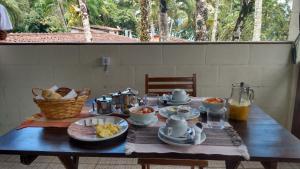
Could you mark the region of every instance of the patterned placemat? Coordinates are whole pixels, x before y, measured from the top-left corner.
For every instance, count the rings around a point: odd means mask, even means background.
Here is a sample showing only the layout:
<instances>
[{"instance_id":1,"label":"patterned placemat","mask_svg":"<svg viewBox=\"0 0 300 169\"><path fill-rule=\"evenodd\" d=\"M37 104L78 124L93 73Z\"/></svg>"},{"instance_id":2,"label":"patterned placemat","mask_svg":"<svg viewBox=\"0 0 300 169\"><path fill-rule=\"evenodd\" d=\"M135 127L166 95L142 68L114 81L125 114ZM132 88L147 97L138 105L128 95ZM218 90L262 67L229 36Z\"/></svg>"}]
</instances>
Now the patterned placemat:
<instances>
[{"instance_id":1,"label":"patterned placemat","mask_svg":"<svg viewBox=\"0 0 300 169\"><path fill-rule=\"evenodd\" d=\"M223 129L209 128L204 128L203 132L206 134L206 140L200 145L221 146L239 146L242 144L242 140L236 132L231 126L228 126ZM157 138L159 127L155 126L155 127L140 128L132 127L129 130L127 137L127 141L131 143L142 144L162 144L162 142Z\"/></svg>"},{"instance_id":2,"label":"patterned placemat","mask_svg":"<svg viewBox=\"0 0 300 169\"><path fill-rule=\"evenodd\" d=\"M206 140L202 144L198 145L193 145L186 147L181 147L177 146L169 145L159 140L158 135L159 125L160 127L163 123L159 122L158 125L155 125L145 128L130 127L127 137L126 148L126 154L137 153L173 153L196 154L205 154L212 155L216 154L218 155L241 156L248 160L250 157L246 146L243 142L241 138L238 134L232 127L229 123L226 123L224 129L220 129L204 127L204 131L206 135Z\"/></svg>"}]
</instances>

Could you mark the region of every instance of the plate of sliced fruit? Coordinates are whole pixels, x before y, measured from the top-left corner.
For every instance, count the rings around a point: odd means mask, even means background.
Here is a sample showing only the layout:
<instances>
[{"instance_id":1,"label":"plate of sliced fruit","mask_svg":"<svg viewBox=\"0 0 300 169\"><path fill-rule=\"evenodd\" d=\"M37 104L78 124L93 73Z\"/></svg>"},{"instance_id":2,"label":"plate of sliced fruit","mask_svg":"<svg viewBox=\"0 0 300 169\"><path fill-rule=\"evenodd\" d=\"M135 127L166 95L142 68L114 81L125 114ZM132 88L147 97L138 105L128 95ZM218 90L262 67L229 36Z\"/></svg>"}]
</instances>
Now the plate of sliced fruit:
<instances>
[{"instance_id":1,"label":"plate of sliced fruit","mask_svg":"<svg viewBox=\"0 0 300 169\"><path fill-rule=\"evenodd\" d=\"M127 131L128 129L128 123L126 120L119 117L109 116L94 116L96 117L91 117L79 120L73 123L69 126L67 131L70 137L77 140L91 142L102 141L112 139L121 135Z\"/></svg>"}]
</instances>

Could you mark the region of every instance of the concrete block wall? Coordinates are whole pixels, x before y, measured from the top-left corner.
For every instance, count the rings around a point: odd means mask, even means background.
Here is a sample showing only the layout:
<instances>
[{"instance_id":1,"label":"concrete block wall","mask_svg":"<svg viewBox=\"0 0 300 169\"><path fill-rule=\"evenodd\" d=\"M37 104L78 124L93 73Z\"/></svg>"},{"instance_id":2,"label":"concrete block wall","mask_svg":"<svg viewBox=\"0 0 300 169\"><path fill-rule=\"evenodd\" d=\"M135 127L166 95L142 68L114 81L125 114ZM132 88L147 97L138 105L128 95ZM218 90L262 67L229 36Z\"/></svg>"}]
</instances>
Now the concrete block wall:
<instances>
[{"instance_id":1,"label":"concrete block wall","mask_svg":"<svg viewBox=\"0 0 300 169\"><path fill-rule=\"evenodd\" d=\"M197 92L199 96L210 96L229 97L232 83L243 81L252 85L255 91L255 102L286 127L289 123L291 97L292 66L289 61L290 44L285 43L269 44L241 43L243 44L187 44L183 45L165 44L150 45L140 44L127 45L123 44L84 45L0 45L0 134L16 126L27 117L39 111L32 99L31 88L36 87L45 88L53 85L66 86L73 88L82 88L87 87L92 89L92 98L110 92L128 87L137 88L143 95L144 91L144 74L148 73L157 76L169 76L197 74ZM105 73L100 65L100 56L110 56L112 64Z\"/></svg>"}]
</instances>

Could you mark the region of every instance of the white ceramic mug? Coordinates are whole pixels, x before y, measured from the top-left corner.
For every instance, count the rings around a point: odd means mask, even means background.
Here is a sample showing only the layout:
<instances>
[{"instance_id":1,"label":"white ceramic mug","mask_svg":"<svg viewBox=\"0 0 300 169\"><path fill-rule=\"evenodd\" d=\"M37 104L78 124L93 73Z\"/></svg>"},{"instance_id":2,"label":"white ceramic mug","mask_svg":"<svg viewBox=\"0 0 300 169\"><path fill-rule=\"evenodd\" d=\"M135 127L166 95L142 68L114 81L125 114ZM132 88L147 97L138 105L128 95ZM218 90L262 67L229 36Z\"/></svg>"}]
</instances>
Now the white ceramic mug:
<instances>
[{"instance_id":1,"label":"white ceramic mug","mask_svg":"<svg viewBox=\"0 0 300 169\"><path fill-rule=\"evenodd\" d=\"M185 90L181 89L174 89L172 92L172 100L175 101L182 102L186 101L186 100L188 96Z\"/></svg>"},{"instance_id":2,"label":"white ceramic mug","mask_svg":"<svg viewBox=\"0 0 300 169\"><path fill-rule=\"evenodd\" d=\"M180 137L185 135L188 129L188 124L185 118L175 115L173 115L168 118L166 122L165 133L166 134L169 136L176 137Z\"/></svg>"}]
</instances>

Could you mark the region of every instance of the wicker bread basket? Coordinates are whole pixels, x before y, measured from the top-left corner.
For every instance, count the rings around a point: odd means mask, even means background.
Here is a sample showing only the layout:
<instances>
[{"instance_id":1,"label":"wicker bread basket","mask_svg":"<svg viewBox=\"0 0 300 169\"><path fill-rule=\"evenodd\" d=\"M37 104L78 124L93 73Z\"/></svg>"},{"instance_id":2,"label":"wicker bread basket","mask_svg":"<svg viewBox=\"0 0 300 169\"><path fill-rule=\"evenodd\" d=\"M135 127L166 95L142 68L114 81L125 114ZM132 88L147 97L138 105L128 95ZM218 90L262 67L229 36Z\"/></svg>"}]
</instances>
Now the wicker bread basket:
<instances>
[{"instance_id":1,"label":"wicker bread basket","mask_svg":"<svg viewBox=\"0 0 300 169\"><path fill-rule=\"evenodd\" d=\"M49 119L63 119L75 117L79 115L81 111L91 92L89 89L77 90L77 97L73 99L65 99L67 100L62 99L54 100L50 100L36 99L36 98L39 94L37 93L41 93L42 89L36 88L32 88L32 92L34 96L33 101L37 104L40 109L42 113L44 113L45 117ZM68 88L59 88L56 92L60 94L62 96L64 96L72 90Z\"/></svg>"}]
</instances>

